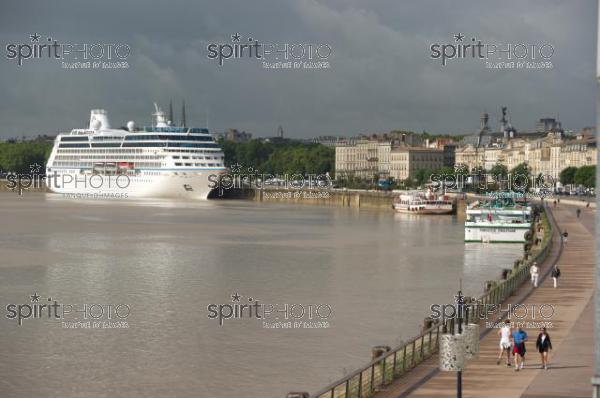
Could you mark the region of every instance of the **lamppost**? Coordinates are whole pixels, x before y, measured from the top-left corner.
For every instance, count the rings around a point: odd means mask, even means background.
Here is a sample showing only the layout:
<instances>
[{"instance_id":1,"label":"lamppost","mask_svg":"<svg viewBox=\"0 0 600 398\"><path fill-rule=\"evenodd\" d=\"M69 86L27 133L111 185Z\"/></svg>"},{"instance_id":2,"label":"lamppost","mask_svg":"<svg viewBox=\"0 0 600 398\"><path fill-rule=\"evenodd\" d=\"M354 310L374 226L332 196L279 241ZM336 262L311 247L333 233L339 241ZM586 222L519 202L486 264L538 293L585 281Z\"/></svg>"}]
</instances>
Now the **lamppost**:
<instances>
[{"instance_id":1,"label":"lamppost","mask_svg":"<svg viewBox=\"0 0 600 398\"><path fill-rule=\"evenodd\" d=\"M596 292L595 297L596 326L595 335L596 349L595 374L592 380L594 398L600 398L600 293ZM597 34L599 39L597 42L597 69L596 73L597 79L597 118L596 122L597 126L596 131L596 138L600 137L600 130L597 128L600 127L600 26L597 21ZM600 240L596 239L597 256L596 271L596 284L600 283L600 261ZM600 213L596 212L596 227L600 227ZM596 173L597 187L600 180L600 174ZM600 19L600 5L597 1L598 16ZM596 155L600 158L600 154Z\"/></svg>"},{"instance_id":2,"label":"lamppost","mask_svg":"<svg viewBox=\"0 0 600 398\"><path fill-rule=\"evenodd\" d=\"M464 320L463 316L464 306L464 296L461 290L459 290L455 298L457 303L458 311L458 334L462 336L462 324ZM462 369L457 371L457 398L462 398Z\"/></svg>"},{"instance_id":3,"label":"lamppost","mask_svg":"<svg viewBox=\"0 0 600 398\"><path fill-rule=\"evenodd\" d=\"M453 330L448 334L443 334L440 343L440 370L445 371L457 371L457 380L456 384L457 398L462 398L462 372L466 365L466 361L477 356L479 352L479 324L468 324L468 308L465 304L465 297L460 289L455 297L457 309L457 333Z\"/></svg>"},{"instance_id":4,"label":"lamppost","mask_svg":"<svg viewBox=\"0 0 600 398\"><path fill-rule=\"evenodd\" d=\"M595 374L592 379L593 391L593 398L600 398L600 293L596 292L595 297L596 326L595 335L596 349ZM600 5L597 1L598 14L597 27L597 36L599 40L597 40L597 63L596 67L597 85L597 104L596 137L598 138L600 133L599 126L600 128L600 24ZM600 280L600 257L598 254L600 247L600 241L597 237L596 242L597 253L596 274L596 279L597 287ZM600 227L600 213L596 212L596 227ZM600 180L600 174L596 173L597 187ZM600 154L596 155L600 158Z\"/></svg>"}]
</instances>

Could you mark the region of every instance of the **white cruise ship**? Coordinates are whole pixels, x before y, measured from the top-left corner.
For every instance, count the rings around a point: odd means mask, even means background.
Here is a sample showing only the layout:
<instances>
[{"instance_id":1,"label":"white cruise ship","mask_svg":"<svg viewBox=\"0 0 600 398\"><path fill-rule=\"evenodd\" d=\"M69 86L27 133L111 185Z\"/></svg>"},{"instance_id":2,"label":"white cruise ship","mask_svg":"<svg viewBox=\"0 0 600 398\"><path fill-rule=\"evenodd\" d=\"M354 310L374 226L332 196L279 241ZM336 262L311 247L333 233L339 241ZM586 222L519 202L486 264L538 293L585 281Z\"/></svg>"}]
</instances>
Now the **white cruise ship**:
<instances>
[{"instance_id":1,"label":"white cruise ship","mask_svg":"<svg viewBox=\"0 0 600 398\"><path fill-rule=\"evenodd\" d=\"M154 122L151 127L137 128L133 121L127 122L127 128L115 129L111 128L106 111L101 109L92 110L88 129L74 129L69 133L62 133L57 136L46 166L46 179L49 189L56 193L93 198L124 198L133 197L206 199L219 175L225 172L223 152L206 129L173 126L172 121L166 119L164 112L155 104Z\"/></svg>"}]
</instances>

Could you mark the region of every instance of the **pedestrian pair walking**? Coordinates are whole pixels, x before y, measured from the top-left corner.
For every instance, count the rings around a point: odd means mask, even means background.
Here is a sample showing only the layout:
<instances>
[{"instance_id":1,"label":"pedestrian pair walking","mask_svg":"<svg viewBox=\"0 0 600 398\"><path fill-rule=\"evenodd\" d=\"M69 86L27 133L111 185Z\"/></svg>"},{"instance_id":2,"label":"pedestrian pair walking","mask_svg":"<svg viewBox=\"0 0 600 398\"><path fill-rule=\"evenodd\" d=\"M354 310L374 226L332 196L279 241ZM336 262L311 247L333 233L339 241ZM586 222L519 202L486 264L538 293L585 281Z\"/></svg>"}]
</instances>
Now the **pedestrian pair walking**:
<instances>
[{"instance_id":1,"label":"pedestrian pair walking","mask_svg":"<svg viewBox=\"0 0 600 398\"><path fill-rule=\"evenodd\" d=\"M514 356L514 368L516 372L524 368L525 362L525 353L526 351L525 342L528 338L527 333L520 327L513 331L510 320L505 320L503 325L498 332L500 339L500 352L497 361L497 365L501 364L502 357L506 352L506 366L511 368L511 348Z\"/></svg>"},{"instance_id":2,"label":"pedestrian pair walking","mask_svg":"<svg viewBox=\"0 0 600 398\"><path fill-rule=\"evenodd\" d=\"M531 282L534 287L537 288L539 283L539 269L535 261L530 268ZM558 288L558 280L561 275L560 269L556 263L551 271L551 275L553 279L553 284L554 288Z\"/></svg>"}]
</instances>

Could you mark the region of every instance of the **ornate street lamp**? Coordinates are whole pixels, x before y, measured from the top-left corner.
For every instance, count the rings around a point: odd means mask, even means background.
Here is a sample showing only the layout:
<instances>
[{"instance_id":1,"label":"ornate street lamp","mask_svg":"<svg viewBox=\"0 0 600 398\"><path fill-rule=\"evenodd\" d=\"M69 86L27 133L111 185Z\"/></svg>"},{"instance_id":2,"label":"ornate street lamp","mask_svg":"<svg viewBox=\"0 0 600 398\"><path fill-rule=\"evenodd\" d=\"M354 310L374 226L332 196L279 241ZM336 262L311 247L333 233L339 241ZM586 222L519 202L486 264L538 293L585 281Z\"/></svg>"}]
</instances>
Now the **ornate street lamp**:
<instances>
[{"instance_id":1,"label":"ornate street lamp","mask_svg":"<svg viewBox=\"0 0 600 398\"><path fill-rule=\"evenodd\" d=\"M457 372L457 398L462 398L462 372L466 365L467 360L477 357L479 353L479 341L480 329L478 324L471 323L463 325L465 310L464 296L460 290L455 297L457 308L458 333L454 334L445 334L441 336L440 345L440 370L445 371L453 371Z\"/></svg>"},{"instance_id":2,"label":"ornate street lamp","mask_svg":"<svg viewBox=\"0 0 600 398\"><path fill-rule=\"evenodd\" d=\"M440 342L440 370L445 371L454 371L459 372L463 370L465 365L465 353L464 348L463 335L455 334L442 334Z\"/></svg>"},{"instance_id":3,"label":"ornate street lamp","mask_svg":"<svg viewBox=\"0 0 600 398\"><path fill-rule=\"evenodd\" d=\"M480 329L480 325L471 323L464 326L463 331L463 337L465 355L465 359L468 360L478 357L479 353L479 345Z\"/></svg>"}]
</instances>

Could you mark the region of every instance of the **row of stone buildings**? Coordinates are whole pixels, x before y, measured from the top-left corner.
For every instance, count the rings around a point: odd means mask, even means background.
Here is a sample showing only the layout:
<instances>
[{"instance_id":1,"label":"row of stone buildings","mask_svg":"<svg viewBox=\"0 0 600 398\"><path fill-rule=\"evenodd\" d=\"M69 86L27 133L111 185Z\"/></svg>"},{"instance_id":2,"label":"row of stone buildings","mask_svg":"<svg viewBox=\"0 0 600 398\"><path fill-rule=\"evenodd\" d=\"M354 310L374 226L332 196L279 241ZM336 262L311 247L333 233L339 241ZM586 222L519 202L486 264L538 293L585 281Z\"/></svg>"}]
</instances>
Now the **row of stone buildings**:
<instances>
[{"instance_id":1,"label":"row of stone buildings","mask_svg":"<svg viewBox=\"0 0 600 398\"><path fill-rule=\"evenodd\" d=\"M509 140L505 143L483 147L470 144L459 147L456 152L456 165L465 165L470 171L481 168L489 171L495 164L502 164L510 170L522 163L527 163L531 170L531 175L549 175L558 180L560 172L568 167L577 167L593 165L597 165L597 153L595 135L582 132L573 137L560 135L555 132L550 132L539 138L517 138Z\"/></svg>"},{"instance_id":2,"label":"row of stone buildings","mask_svg":"<svg viewBox=\"0 0 600 398\"><path fill-rule=\"evenodd\" d=\"M434 144L421 146L410 146L403 144L397 144L392 141L358 140L358 141L342 143L336 146L335 166L336 176L342 175L359 177L364 179L383 178L391 177L395 180L404 180L413 176L416 171L420 169L437 170L445 166L454 167L454 145L444 145L441 149Z\"/></svg>"},{"instance_id":3,"label":"row of stone buildings","mask_svg":"<svg viewBox=\"0 0 600 398\"><path fill-rule=\"evenodd\" d=\"M533 175L543 174L558 179L560 172L567 167L578 167L597 164L596 140L593 129L587 128L576 134L565 134L559 121L551 118L540 119L536 125L536 131L520 133L510 124L505 106L503 107L500 131L492 132L488 125L488 113L482 115L480 132L466 136L458 143L448 140L437 140L432 142L418 135L411 136L410 143L404 137L372 136L336 143L335 166L336 176L353 176L366 179L390 177L398 181L414 177L416 171L421 169L438 170L444 166L453 167L460 165L471 171L481 169L489 171L495 164L502 164L510 170L522 163L528 163Z\"/></svg>"}]
</instances>

